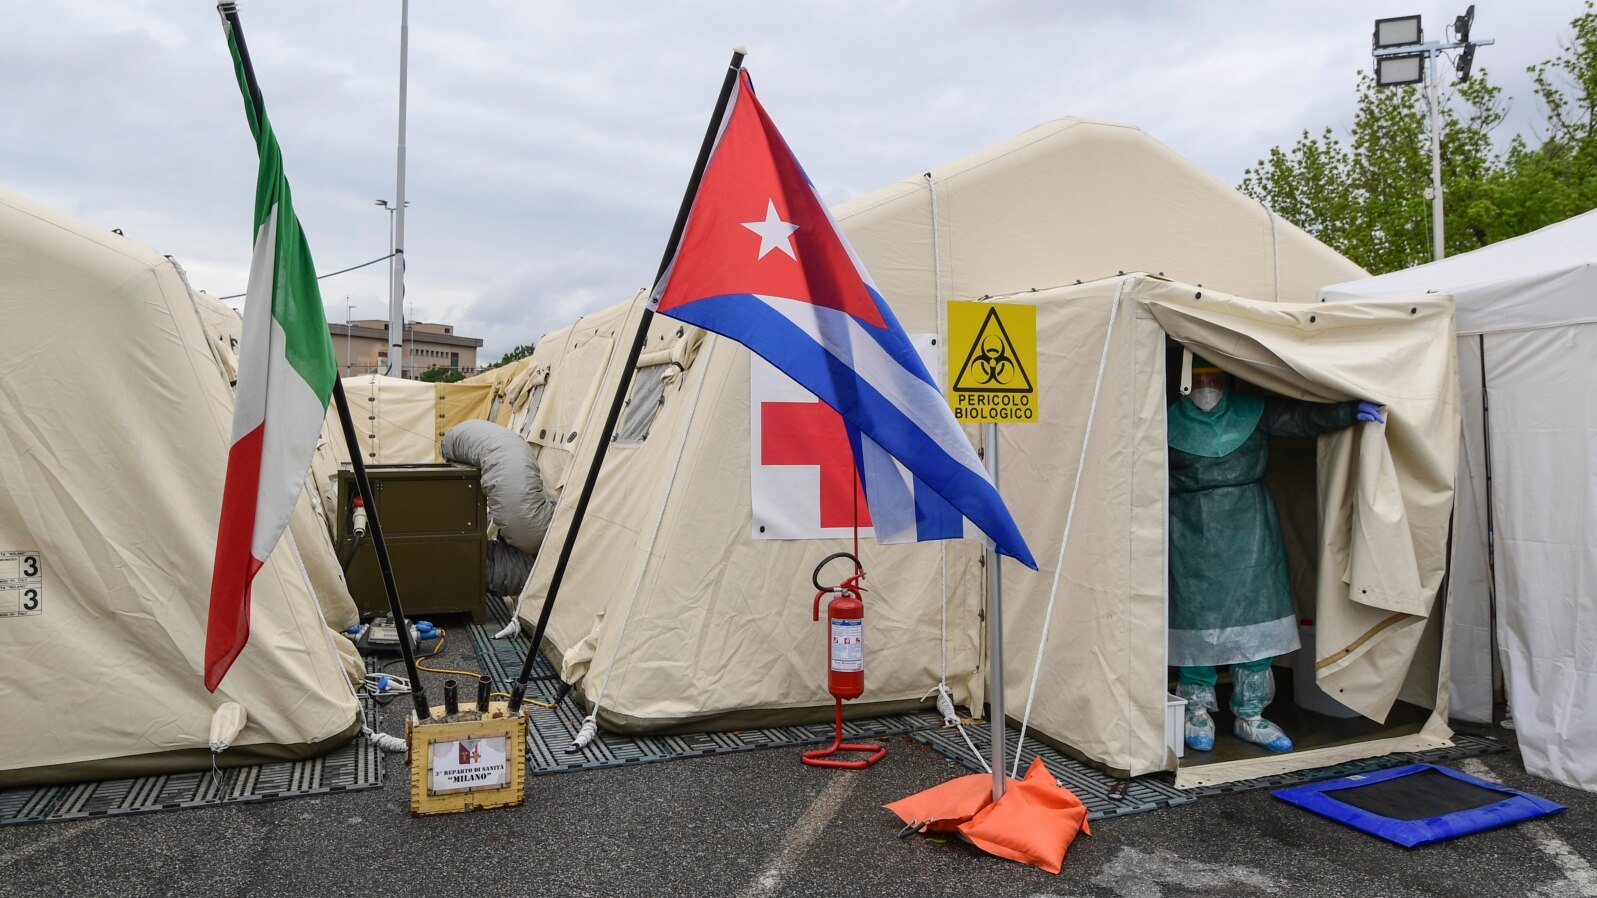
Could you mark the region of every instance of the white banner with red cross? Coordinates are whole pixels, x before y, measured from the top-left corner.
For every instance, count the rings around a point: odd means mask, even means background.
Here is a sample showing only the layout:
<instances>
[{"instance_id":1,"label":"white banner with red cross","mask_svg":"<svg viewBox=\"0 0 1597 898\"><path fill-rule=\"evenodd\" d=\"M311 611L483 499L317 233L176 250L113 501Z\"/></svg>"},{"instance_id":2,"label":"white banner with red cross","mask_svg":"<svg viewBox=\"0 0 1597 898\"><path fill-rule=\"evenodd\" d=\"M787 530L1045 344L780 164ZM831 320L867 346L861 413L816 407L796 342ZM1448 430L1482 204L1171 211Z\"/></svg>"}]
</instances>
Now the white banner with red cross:
<instances>
[{"instance_id":1,"label":"white banner with red cross","mask_svg":"<svg viewBox=\"0 0 1597 898\"><path fill-rule=\"evenodd\" d=\"M811 539L852 537L857 505L861 536L871 536L869 510L856 474L842 418L832 409L768 363L750 353L750 367L752 536L756 539ZM934 378L941 373L936 334L909 334L911 340Z\"/></svg>"}]
</instances>

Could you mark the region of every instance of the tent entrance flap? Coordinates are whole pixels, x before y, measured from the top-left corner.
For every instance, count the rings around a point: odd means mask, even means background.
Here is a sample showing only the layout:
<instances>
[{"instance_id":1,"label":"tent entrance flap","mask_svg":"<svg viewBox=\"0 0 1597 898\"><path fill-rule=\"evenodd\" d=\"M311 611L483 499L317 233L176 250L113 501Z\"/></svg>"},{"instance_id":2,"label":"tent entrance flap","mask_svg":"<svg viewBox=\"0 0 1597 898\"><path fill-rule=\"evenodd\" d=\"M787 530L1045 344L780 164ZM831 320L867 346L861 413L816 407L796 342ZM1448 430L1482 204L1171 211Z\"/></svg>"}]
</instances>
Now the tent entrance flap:
<instances>
[{"instance_id":1,"label":"tent entrance flap","mask_svg":"<svg viewBox=\"0 0 1597 898\"><path fill-rule=\"evenodd\" d=\"M1452 342L1451 308L1444 298L1337 306L1262 304L1152 280L1143 300L1148 313L1170 338L1242 380L1289 398L1321 402L1367 399L1388 407L1386 425L1360 425L1318 438L1315 451L1318 533L1304 554L1318 560L1311 604L1299 611L1316 621L1318 684L1340 702L1375 721L1384 720L1401 693L1413 660L1421 653L1421 640L1445 570L1445 541L1457 447L1456 360L1435 348ZM1391 371L1393 358L1407 359L1400 379Z\"/></svg>"}]
</instances>

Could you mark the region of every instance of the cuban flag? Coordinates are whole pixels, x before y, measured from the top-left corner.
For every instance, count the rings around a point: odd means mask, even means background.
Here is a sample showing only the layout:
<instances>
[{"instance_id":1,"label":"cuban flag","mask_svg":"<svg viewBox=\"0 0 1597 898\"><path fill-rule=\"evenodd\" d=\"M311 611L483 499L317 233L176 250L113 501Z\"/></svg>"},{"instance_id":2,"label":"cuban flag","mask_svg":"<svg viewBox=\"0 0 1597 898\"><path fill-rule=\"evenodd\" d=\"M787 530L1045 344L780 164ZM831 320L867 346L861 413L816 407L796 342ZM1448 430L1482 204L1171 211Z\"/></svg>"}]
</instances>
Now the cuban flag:
<instances>
[{"instance_id":1,"label":"cuban flag","mask_svg":"<svg viewBox=\"0 0 1597 898\"><path fill-rule=\"evenodd\" d=\"M655 311L727 337L745 345L842 415L878 541L888 543L978 536L995 549L1035 569L1036 564L1010 514L913 345L831 217L824 203L755 95L746 69L739 74L678 245L650 300Z\"/></svg>"}]
</instances>

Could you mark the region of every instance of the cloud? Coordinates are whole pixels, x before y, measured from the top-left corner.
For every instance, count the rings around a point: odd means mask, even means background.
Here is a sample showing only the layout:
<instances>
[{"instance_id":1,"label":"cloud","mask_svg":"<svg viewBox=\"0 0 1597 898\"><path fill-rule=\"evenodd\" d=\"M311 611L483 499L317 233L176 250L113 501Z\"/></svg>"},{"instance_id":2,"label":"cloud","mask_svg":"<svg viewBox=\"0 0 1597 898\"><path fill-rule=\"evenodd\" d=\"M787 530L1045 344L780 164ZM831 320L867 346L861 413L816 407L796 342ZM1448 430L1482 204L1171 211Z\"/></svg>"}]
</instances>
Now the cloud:
<instances>
[{"instance_id":1,"label":"cloud","mask_svg":"<svg viewBox=\"0 0 1597 898\"><path fill-rule=\"evenodd\" d=\"M1080 115L1135 123L1225 182L1305 129L1345 128L1353 116L1355 72L1368 66L1371 22L1393 12L1387 0L1078 4L1002 0L935 4L907 2L771 4L706 0L625 0L602 4L485 2L411 5L405 236L407 314L483 338L488 359L599 307L626 299L654 275L732 46L744 43L762 99L828 201L842 201L963 156L1057 116ZM12 1L0 34L0 84L5 84L0 146L5 186L177 256L197 286L219 295L243 291L249 258L255 157L218 19L210 6L141 0L98 6ZM242 7L245 31L315 259L324 273L375 258L388 250L389 215L372 201L394 198L399 5L377 0L276 0ZM1500 41L1477 56L1517 101L1507 130L1527 130L1536 116L1523 67L1556 54L1578 1L1517 3L1512 14L1480 9L1475 33ZM387 269L381 264L322 282L329 318L386 317ZM1463 9L1421 2L1430 38Z\"/></svg>"}]
</instances>

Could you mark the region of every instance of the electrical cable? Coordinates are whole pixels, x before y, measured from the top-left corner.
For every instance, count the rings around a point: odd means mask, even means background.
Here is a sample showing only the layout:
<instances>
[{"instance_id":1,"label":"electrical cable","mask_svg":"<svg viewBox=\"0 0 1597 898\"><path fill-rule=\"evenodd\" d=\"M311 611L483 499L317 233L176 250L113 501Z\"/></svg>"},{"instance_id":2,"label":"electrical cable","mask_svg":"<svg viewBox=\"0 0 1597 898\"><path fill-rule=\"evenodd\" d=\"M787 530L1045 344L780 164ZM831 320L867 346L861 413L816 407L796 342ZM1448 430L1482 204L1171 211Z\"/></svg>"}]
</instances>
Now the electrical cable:
<instances>
[{"instance_id":1,"label":"electrical cable","mask_svg":"<svg viewBox=\"0 0 1597 898\"><path fill-rule=\"evenodd\" d=\"M343 572L347 575L351 563L359 547L364 536L364 532L358 530L355 534L350 546L345 555L341 560L341 565Z\"/></svg>"},{"instance_id":2,"label":"electrical cable","mask_svg":"<svg viewBox=\"0 0 1597 898\"><path fill-rule=\"evenodd\" d=\"M321 280L369 266L392 258L397 253L390 253L367 262L329 273L317 276L316 280ZM217 297L222 300L246 297L248 293L241 293Z\"/></svg>"},{"instance_id":3,"label":"electrical cable","mask_svg":"<svg viewBox=\"0 0 1597 898\"><path fill-rule=\"evenodd\" d=\"M438 656L443 650L447 632L440 627L436 648L427 655L417 657L416 668L429 673L469 677L474 680L484 675L479 671L470 671L428 666L422 663L424 659L428 659ZM525 698L524 703L552 710L556 705ZM491 693L491 695L501 695L508 698L508 693Z\"/></svg>"}]
</instances>

